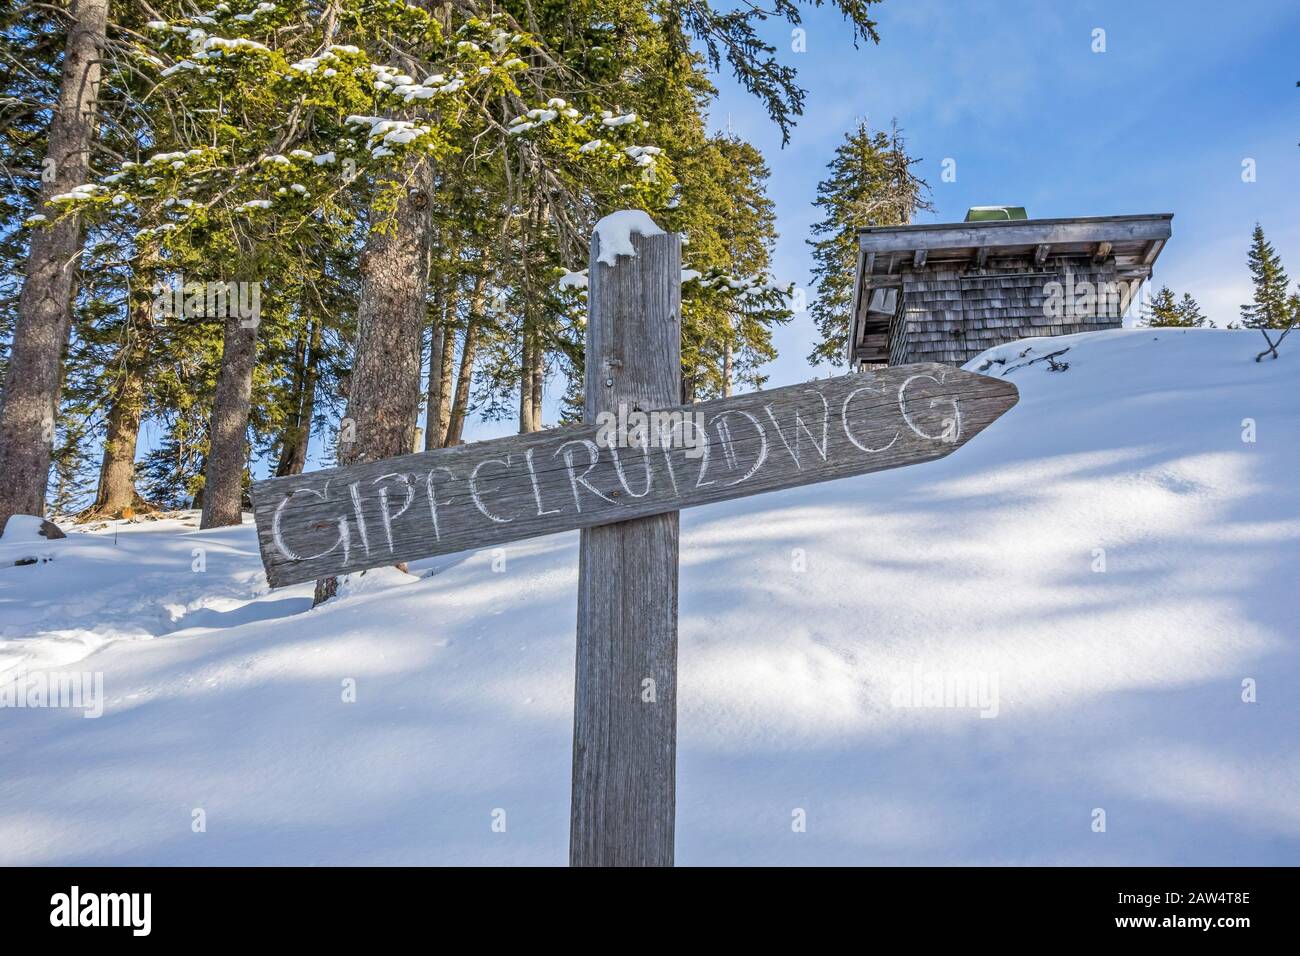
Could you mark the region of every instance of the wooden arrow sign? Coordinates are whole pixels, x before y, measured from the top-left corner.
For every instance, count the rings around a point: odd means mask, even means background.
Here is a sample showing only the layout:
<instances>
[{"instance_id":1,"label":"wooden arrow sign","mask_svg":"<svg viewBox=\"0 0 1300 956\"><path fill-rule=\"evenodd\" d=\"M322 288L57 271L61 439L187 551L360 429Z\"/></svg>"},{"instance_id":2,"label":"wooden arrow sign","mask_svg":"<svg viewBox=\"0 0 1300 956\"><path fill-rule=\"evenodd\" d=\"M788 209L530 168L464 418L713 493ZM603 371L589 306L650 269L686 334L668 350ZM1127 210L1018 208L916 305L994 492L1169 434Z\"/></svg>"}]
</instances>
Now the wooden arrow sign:
<instances>
[{"instance_id":1,"label":"wooden arrow sign","mask_svg":"<svg viewBox=\"0 0 1300 956\"><path fill-rule=\"evenodd\" d=\"M933 363L880 369L659 411L624 408L604 421L493 440L258 482L251 488L260 548L272 587L568 530L597 526L743 496L930 461L950 454L1016 404L1018 392L1012 383Z\"/></svg>"}]
</instances>

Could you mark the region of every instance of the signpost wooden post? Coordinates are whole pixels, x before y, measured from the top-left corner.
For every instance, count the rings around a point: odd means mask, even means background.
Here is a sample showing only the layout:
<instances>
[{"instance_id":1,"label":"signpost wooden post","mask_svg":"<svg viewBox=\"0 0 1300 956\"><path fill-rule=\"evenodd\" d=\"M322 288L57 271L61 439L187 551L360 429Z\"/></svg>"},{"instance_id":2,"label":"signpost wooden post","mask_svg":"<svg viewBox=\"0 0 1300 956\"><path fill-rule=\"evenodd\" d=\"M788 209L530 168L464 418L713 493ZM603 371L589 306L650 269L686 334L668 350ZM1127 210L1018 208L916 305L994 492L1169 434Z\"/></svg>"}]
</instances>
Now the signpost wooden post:
<instances>
[{"instance_id":1,"label":"signpost wooden post","mask_svg":"<svg viewBox=\"0 0 1300 956\"><path fill-rule=\"evenodd\" d=\"M277 586L581 528L570 859L572 865L672 865L674 833L678 522L680 508L934 460L950 454L1013 406L1019 395L1012 383L937 364L898 366L679 407L680 247L677 236L660 233L630 237L636 254L601 263L595 237L590 263L585 424L258 482L251 489L260 547L269 582Z\"/></svg>"},{"instance_id":2,"label":"signpost wooden post","mask_svg":"<svg viewBox=\"0 0 1300 956\"><path fill-rule=\"evenodd\" d=\"M672 865L674 856L676 706L679 512L667 512L583 530L580 543L570 855L570 865ZM627 414L678 404L681 388L680 341L680 239L673 233L631 237L637 256L601 264L600 236L593 237L590 260L585 377L585 419L593 425L600 413Z\"/></svg>"}]
</instances>

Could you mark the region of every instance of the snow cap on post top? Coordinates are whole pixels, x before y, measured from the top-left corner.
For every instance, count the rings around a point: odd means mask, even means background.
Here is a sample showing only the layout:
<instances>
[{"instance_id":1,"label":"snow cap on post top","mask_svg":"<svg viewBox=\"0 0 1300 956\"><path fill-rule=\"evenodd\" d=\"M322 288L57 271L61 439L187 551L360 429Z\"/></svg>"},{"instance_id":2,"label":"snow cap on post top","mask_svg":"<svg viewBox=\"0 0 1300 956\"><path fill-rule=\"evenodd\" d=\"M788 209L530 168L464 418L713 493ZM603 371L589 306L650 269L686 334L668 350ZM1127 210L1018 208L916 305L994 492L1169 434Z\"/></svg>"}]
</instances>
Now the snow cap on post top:
<instances>
[{"instance_id":1,"label":"snow cap on post top","mask_svg":"<svg viewBox=\"0 0 1300 956\"><path fill-rule=\"evenodd\" d=\"M664 234L664 230L659 227L647 213L641 210L620 210L604 217L596 224L594 232L599 240L599 255L597 261L612 266L620 255L635 257L637 253L632 243L632 235L651 236Z\"/></svg>"}]
</instances>

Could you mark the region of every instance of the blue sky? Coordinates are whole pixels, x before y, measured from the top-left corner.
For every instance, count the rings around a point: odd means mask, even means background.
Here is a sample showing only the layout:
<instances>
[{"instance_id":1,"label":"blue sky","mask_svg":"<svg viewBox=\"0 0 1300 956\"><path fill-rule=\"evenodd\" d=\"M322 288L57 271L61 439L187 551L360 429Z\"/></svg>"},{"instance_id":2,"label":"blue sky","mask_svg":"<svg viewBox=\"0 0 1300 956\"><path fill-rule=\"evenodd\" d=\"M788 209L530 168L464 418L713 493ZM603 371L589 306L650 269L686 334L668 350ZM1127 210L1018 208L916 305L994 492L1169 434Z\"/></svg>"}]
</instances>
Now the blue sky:
<instances>
[{"instance_id":1,"label":"blue sky","mask_svg":"<svg viewBox=\"0 0 1300 956\"><path fill-rule=\"evenodd\" d=\"M937 208L918 221L960 221L969 205L1018 204L1035 217L1174 212L1173 235L1158 263L1154 282L1192 293L1216 324L1227 325L1250 294L1246 257L1252 226L1259 220L1295 279L1300 279L1300 55L1300 6L1295 0L1228 4L1175 0L1078 3L1019 0L960 3L953 0L887 0L875 9L882 43L854 48L850 31L834 9L804 9L805 53L794 52L790 26L773 18L764 32L808 92L804 115L783 150L779 131L753 99L727 75L715 77L720 92L710 122L757 145L768 159L780 234L773 266L777 279L804 287L811 301L809 239L817 184L845 132L862 117L879 129L898 118ZM779 357L767 367L773 387L819 375L805 362L816 335L806 311L776 333ZM515 432L513 421L483 423L471 418L464 435L471 442ZM554 425L561 382L548 383L544 423ZM956 160L956 181L945 184L940 175L944 158ZM1244 158L1255 159L1256 182L1241 181ZM1105 52L1092 52L1094 29L1105 30ZM313 440L313 466L321 442Z\"/></svg>"},{"instance_id":2,"label":"blue sky","mask_svg":"<svg viewBox=\"0 0 1300 956\"><path fill-rule=\"evenodd\" d=\"M816 185L844 133L862 117L879 129L897 117L922 176L931 183L936 210L917 221L960 221L971 204L1023 204L1031 217L1173 212L1173 235L1158 261L1154 282L1192 293L1217 325L1227 325L1250 292L1245 258L1252 228L1258 219L1295 280L1300 271L1300 3L1286 2L1201 3L1178 0L1080 3L930 0L887 0L875 9L882 43L853 48L851 32L834 9L805 9L806 53L791 52L790 27L770 21L765 36L798 71L807 99L804 114L784 151L777 130L756 102L727 76L717 78L720 94L711 122L759 146L768 160L780 234L774 265L778 279L807 285L811 262L808 246ZM813 375L804 359L816 335L806 312L777 334L780 357L768 367L773 387ZM956 159L956 182L941 182L941 162ZM1242 159L1256 160L1256 182L1242 182ZM1105 29L1106 52L1092 53L1093 29Z\"/></svg>"}]
</instances>

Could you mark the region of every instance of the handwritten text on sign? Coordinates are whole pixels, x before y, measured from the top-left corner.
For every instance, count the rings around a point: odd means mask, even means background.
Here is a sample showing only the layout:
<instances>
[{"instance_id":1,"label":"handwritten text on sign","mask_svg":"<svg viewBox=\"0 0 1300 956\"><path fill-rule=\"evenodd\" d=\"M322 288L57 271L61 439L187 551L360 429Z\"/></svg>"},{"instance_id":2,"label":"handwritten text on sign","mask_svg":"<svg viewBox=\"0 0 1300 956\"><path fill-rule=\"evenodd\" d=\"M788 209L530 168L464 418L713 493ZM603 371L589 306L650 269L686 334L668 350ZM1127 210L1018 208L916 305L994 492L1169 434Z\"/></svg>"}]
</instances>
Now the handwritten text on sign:
<instances>
[{"instance_id":1,"label":"handwritten text on sign","mask_svg":"<svg viewBox=\"0 0 1300 956\"><path fill-rule=\"evenodd\" d=\"M579 425L259 482L251 487L260 545L270 584L275 586L566 530L615 522L720 500L933 460L951 453L1014 405L1019 394L1011 383L933 363L894 367L695 404L650 419L659 433L636 448L610 439L608 426ZM681 434L694 422L702 423L702 434Z\"/></svg>"}]
</instances>

